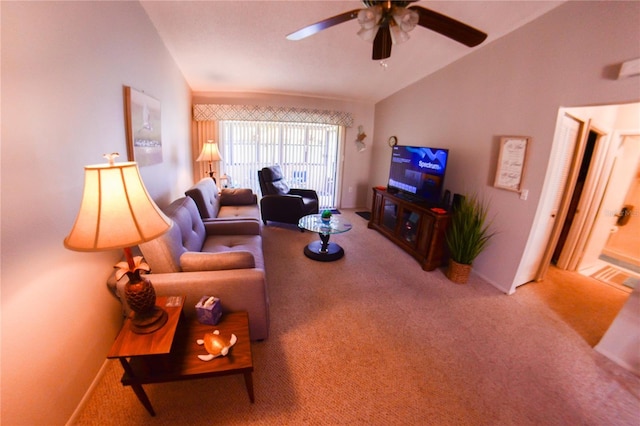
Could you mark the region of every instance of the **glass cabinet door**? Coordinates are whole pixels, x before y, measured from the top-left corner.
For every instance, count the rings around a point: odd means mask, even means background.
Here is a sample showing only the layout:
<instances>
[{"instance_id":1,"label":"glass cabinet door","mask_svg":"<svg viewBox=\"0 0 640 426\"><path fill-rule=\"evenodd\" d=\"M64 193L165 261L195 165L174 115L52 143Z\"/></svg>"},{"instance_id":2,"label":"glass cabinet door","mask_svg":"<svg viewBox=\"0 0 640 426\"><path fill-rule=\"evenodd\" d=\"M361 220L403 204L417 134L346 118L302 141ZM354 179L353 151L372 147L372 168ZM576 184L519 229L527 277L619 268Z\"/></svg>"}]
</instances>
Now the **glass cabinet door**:
<instances>
[{"instance_id":1,"label":"glass cabinet door","mask_svg":"<svg viewBox=\"0 0 640 426\"><path fill-rule=\"evenodd\" d=\"M384 201L382 215L382 225L390 231L395 232L397 221L398 209L398 205L393 202L389 199L385 197Z\"/></svg>"},{"instance_id":2,"label":"glass cabinet door","mask_svg":"<svg viewBox=\"0 0 640 426\"><path fill-rule=\"evenodd\" d=\"M408 209L403 209L402 216L402 221L400 231L401 237L404 242L407 243L413 247L415 247L417 242L419 228L421 215L419 213L412 211Z\"/></svg>"}]
</instances>

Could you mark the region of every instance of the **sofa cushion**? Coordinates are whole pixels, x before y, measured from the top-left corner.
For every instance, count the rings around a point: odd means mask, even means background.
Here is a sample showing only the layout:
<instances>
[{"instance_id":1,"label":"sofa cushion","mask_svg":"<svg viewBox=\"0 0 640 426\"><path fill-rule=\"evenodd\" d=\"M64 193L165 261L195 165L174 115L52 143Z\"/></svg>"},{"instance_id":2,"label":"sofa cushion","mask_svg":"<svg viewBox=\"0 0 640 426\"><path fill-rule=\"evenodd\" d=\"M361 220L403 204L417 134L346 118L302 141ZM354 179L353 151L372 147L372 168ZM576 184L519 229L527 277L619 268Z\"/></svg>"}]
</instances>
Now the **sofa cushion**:
<instances>
[{"instance_id":1,"label":"sofa cushion","mask_svg":"<svg viewBox=\"0 0 640 426\"><path fill-rule=\"evenodd\" d=\"M179 228L181 233L181 241L185 251L192 251L196 252L201 251L206 237L206 233L204 225L194 201L189 197L183 197L176 200L165 209L165 214L173 220Z\"/></svg>"},{"instance_id":2,"label":"sofa cushion","mask_svg":"<svg viewBox=\"0 0 640 426\"><path fill-rule=\"evenodd\" d=\"M276 181L272 182L272 185L275 189L279 195L286 195L289 193L290 189L289 185L283 180L278 180L280 181Z\"/></svg>"},{"instance_id":3,"label":"sofa cushion","mask_svg":"<svg viewBox=\"0 0 640 426\"><path fill-rule=\"evenodd\" d=\"M250 188L223 188L220 193L220 206L225 206L253 205L257 204L257 197Z\"/></svg>"},{"instance_id":4,"label":"sofa cushion","mask_svg":"<svg viewBox=\"0 0 640 426\"><path fill-rule=\"evenodd\" d=\"M162 273L181 272L180 261L180 257L185 251L184 247L181 242L182 237L179 228L176 223L172 221L172 225L166 233L153 240L139 245L141 251L145 260L151 269L151 273L157 274Z\"/></svg>"},{"instance_id":5,"label":"sofa cushion","mask_svg":"<svg viewBox=\"0 0 640 426\"><path fill-rule=\"evenodd\" d=\"M218 217L219 209L220 211L221 200L218 194L218 188L210 177L202 179L184 193L185 195L193 199L196 205L202 219L210 219Z\"/></svg>"},{"instance_id":6,"label":"sofa cushion","mask_svg":"<svg viewBox=\"0 0 640 426\"><path fill-rule=\"evenodd\" d=\"M207 234L194 201L189 197L181 197L162 210L172 222L170 229L158 238L139 245L145 259L150 266L153 273L177 272L181 271L180 258L187 251L200 252Z\"/></svg>"},{"instance_id":7,"label":"sofa cushion","mask_svg":"<svg viewBox=\"0 0 640 426\"><path fill-rule=\"evenodd\" d=\"M212 220L204 222L205 229L208 236L215 235L261 235L261 227L259 221L252 219L243 218L239 219Z\"/></svg>"},{"instance_id":8,"label":"sofa cushion","mask_svg":"<svg viewBox=\"0 0 640 426\"><path fill-rule=\"evenodd\" d=\"M181 267L183 272L208 271L214 271L234 269L246 269L255 267L255 262L253 254L247 251L234 251L232 252L211 253L201 252L185 252L180 258Z\"/></svg>"},{"instance_id":9,"label":"sofa cushion","mask_svg":"<svg viewBox=\"0 0 640 426\"><path fill-rule=\"evenodd\" d=\"M280 165L273 165L275 166L264 167L262 170L264 179L268 182L280 180L284 178L284 176L281 168Z\"/></svg>"},{"instance_id":10,"label":"sofa cushion","mask_svg":"<svg viewBox=\"0 0 640 426\"><path fill-rule=\"evenodd\" d=\"M259 220L260 214L259 209L257 204L253 204L251 205L224 206L220 209L217 219L252 219Z\"/></svg>"},{"instance_id":11,"label":"sofa cushion","mask_svg":"<svg viewBox=\"0 0 640 426\"><path fill-rule=\"evenodd\" d=\"M262 239L260 235L210 235L206 240L202 250L204 252L213 253L217 253L241 251L245 251L250 252L253 256L255 264L255 268L264 270L264 262L262 250Z\"/></svg>"}]
</instances>

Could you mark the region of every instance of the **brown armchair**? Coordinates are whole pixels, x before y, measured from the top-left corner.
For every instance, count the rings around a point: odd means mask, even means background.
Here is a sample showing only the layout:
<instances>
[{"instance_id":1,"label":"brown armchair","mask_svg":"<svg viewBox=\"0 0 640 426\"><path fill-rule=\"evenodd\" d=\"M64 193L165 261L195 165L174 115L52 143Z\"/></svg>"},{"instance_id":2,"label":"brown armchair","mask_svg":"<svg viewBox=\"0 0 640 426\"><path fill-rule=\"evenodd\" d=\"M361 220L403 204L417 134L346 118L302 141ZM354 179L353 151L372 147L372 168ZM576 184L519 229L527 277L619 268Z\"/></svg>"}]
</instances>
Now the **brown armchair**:
<instances>
[{"instance_id":1,"label":"brown armchair","mask_svg":"<svg viewBox=\"0 0 640 426\"><path fill-rule=\"evenodd\" d=\"M288 223L297 225L300 218L306 215L318 213L319 205L318 196L315 190L290 188L283 176L280 166L276 166L266 167L258 171L258 177L262 195L260 202L261 217L265 225L270 221Z\"/></svg>"}]
</instances>

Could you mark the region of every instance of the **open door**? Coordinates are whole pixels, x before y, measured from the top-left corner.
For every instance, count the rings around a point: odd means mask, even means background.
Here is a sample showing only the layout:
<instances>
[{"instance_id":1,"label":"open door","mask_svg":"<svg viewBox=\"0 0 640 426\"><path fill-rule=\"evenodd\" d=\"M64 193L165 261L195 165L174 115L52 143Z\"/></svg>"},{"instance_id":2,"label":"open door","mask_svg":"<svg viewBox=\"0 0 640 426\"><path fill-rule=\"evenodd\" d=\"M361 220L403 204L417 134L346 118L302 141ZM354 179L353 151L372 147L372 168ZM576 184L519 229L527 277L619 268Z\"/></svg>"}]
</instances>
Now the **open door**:
<instances>
[{"instance_id":1,"label":"open door","mask_svg":"<svg viewBox=\"0 0 640 426\"><path fill-rule=\"evenodd\" d=\"M590 119L586 123L566 114L562 126L571 126L573 140L568 139L563 142L569 145L565 147L566 151L561 164L557 165L562 171L562 178L558 183L554 199L554 204L550 214L552 221L542 258L535 275L535 281L541 281L545 276L559 240L560 240L566 219L571 206L571 200L575 189L588 140L588 130L591 126Z\"/></svg>"},{"instance_id":2,"label":"open door","mask_svg":"<svg viewBox=\"0 0 640 426\"><path fill-rule=\"evenodd\" d=\"M552 260L559 269L575 271L581 257L603 193L607 179L603 179L605 160L607 156L608 140L604 132L594 128L589 123L583 139L581 158L577 165L577 172L574 180L572 193L568 195L569 203L558 241L557 241Z\"/></svg>"},{"instance_id":3,"label":"open door","mask_svg":"<svg viewBox=\"0 0 640 426\"><path fill-rule=\"evenodd\" d=\"M558 116L551 154L542 191L543 196L540 201L525 251L514 282L516 286L532 281L542 279L548 268L552 252L548 252L548 247L555 247L559 231L554 232L557 223L563 221L562 202L566 192L570 190L571 174L571 168L576 156L576 148L579 144L585 123L560 109Z\"/></svg>"}]
</instances>

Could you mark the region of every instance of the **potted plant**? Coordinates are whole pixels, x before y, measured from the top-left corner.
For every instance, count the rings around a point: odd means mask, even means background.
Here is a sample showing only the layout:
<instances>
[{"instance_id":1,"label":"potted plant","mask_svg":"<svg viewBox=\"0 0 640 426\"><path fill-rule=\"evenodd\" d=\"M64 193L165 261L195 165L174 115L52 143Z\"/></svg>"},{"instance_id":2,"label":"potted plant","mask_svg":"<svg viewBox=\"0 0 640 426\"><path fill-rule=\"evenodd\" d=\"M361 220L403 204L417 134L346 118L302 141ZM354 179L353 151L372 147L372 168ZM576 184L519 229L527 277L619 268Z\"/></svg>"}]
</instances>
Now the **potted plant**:
<instances>
[{"instance_id":1,"label":"potted plant","mask_svg":"<svg viewBox=\"0 0 640 426\"><path fill-rule=\"evenodd\" d=\"M327 224L330 223L331 218L332 214L330 210L323 210L321 214L321 218L322 222Z\"/></svg>"},{"instance_id":2,"label":"potted plant","mask_svg":"<svg viewBox=\"0 0 640 426\"><path fill-rule=\"evenodd\" d=\"M450 257L446 276L452 281L461 284L467 283L474 259L483 251L494 234L489 230L490 224L486 220L488 205L475 195L463 197L452 213L451 222L446 234L446 240Z\"/></svg>"}]
</instances>

